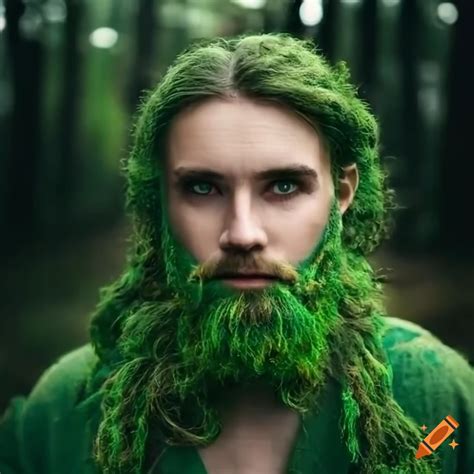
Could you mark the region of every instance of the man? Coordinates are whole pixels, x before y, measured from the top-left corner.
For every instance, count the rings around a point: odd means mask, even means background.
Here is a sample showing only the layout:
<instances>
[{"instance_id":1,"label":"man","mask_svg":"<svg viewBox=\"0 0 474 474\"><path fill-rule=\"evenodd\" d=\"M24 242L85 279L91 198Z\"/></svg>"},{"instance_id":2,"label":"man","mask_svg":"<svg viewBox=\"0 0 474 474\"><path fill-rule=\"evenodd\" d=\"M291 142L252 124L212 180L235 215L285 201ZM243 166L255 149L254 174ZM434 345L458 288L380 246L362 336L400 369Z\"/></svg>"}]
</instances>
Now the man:
<instances>
[{"instance_id":1,"label":"man","mask_svg":"<svg viewBox=\"0 0 474 474\"><path fill-rule=\"evenodd\" d=\"M376 121L349 84L345 67L331 68L314 50L313 44L282 34L267 34L199 42L180 55L158 86L143 103L134 132L135 143L125 169L128 181L127 205L134 223L133 243L123 277L104 291L91 325L91 344L64 357L46 373L28 398L15 398L4 418L0 441L0 471L34 473L206 473L263 474L296 473L466 473L474 470L474 372L465 359L418 326L384 315L381 288L365 257L386 237L393 200L379 163ZM431 455L416 459L419 443L449 414L459 425L450 440L434 450L434 438L426 442Z\"/></svg>"}]
</instances>

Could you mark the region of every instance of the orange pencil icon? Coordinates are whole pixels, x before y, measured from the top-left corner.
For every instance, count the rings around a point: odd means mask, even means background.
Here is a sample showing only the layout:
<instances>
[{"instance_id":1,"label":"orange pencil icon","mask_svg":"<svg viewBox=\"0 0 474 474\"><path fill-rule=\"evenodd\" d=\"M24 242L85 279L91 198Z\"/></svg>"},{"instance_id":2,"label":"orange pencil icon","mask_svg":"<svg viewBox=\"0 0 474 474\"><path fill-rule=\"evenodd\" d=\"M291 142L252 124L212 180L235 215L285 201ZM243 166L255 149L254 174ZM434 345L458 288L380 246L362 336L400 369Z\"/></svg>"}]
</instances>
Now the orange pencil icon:
<instances>
[{"instance_id":1,"label":"orange pencil icon","mask_svg":"<svg viewBox=\"0 0 474 474\"><path fill-rule=\"evenodd\" d=\"M458 428L459 424L452 416L448 415L431 431L419 445L418 449L416 453L416 459L419 459L425 456L432 454L454 431Z\"/></svg>"}]
</instances>

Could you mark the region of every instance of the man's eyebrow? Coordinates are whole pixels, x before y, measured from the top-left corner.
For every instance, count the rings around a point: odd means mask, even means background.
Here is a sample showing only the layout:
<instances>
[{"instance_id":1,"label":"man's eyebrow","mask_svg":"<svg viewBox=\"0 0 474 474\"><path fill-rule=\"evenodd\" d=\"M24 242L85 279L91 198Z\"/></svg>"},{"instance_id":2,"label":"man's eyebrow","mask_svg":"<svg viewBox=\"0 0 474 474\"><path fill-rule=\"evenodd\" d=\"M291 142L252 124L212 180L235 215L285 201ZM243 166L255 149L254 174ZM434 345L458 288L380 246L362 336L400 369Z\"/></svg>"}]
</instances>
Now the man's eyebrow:
<instances>
[{"instance_id":1,"label":"man's eyebrow","mask_svg":"<svg viewBox=\"0 0 474 474\"><path fill-rule=\"evenodd\" d=\"M286 178L301 178L308 177L316 180L318 176L316 170L306 165L300 164L292 165L274 168L272 168L255 173L255 177L260 180ZM195 168L179 167L174 170L174 174L178 181L193 179L200 179L204 180L208 179L221 181L225 179L225 176L210 169L204 168Z\"/></svg>"}]
</instances>

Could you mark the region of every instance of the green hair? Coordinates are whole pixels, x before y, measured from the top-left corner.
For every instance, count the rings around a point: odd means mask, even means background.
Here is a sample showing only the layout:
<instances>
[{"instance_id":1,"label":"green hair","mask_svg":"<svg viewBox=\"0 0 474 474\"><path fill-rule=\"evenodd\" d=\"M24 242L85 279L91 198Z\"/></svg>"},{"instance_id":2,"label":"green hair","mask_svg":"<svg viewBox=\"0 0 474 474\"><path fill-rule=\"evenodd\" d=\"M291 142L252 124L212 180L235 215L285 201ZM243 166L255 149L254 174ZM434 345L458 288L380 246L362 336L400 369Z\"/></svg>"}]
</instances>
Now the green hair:
<instances>
[{"instance_id":1,"label":"green hair","mask_svg":"<svg viewBox=\"0 0 474 474\"><path fill-rule=\"evenodd\" d=\"M91 379L90 389L103 388L106 394L104 405L105 414L97 440L99 445L97 459L104 472L138 472L148 431L145 393L125 393L122 389L132 385L128 377L135 379L143 378L141 364L149 364L156 355L151 351L146 358L125 361L120 349L120 339L128 321L143 318L143 324L153 324L153 305L158 301L173 301L172 287L167 280L171 269L162 252L165 216L163 175L167 136L170 125L179 112L210 97L229 99L241 95L257 101L269 101L286 106L308 121L324 140L329 151L335 186L342 167L355 163L359 171L359 185L353 203L343 217L341 239L345 252L342 263L344 283L349 289L347 300L342 303L341 316L344 331L332 335L328 343L332 351L332 374L341 384L344 410L342 427L353 462L360 462L365 472L399 472L432 472L430 464L415 461L412 443L422 433L403 412L392 396L390 370L383 354L381 338L383 309L380 301L380 289L365 258L388 235L393 196L379 161L377 121L349 82L349 72L343 63L331 67L311 43L282 33L254 35L198 41L180 54L155 89L146 95L140 107L134 129L134 145L125 166L127 181L127 208L134 226L133 238L126 269L121 278L104 290L91 325L91 339L100 361ZM135 419L128 418L121 428L111 428L110 420L124 419L126 406L133 406ZM122 385L115 384L107 375L118 366L117 374L123 373ZM161 306L162 314L168 314L168 308ZM130 405L134 396L138 402Z\"/></svg>"}]
</instances>

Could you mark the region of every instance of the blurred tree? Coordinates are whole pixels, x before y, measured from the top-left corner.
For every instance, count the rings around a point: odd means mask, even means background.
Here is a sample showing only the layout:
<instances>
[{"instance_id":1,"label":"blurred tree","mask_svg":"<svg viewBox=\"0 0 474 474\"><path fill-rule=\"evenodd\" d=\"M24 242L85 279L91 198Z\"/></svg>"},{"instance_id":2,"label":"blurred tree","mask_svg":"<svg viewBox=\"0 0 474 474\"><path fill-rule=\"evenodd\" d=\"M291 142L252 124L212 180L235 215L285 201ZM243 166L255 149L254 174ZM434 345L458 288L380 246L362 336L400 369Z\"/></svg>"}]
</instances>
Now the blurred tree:
<instances>
[{"instance_id":1,"label":"blurred tree","mask_svg":"<svg viewBox=\"0 0 474 474\"><path fill-rule=\"evenodd\" d=\"M129 104L130 112L133 113L143 90L149 88L151 84L153 66L157 63L156 50L156 33L158 26L157 14L160 10L156 6L156 0L140 0L136 20L136 38L134 56L134 62L131 74Z\"/></svg>"},{"instance_id":2,"label":"blurred tree","mask_svg":"<svg viewBox=\"0 0 474 474\"><path fill-rule=\"evenodd\" d=\"M362 38L359 58L361 79L362 85L360 89L361 96L370 102L374 104L374 89L378 66L376 62L377 58L377 45L378 31L377 10L378 0L365 0L359 12L360 18L360 26Z\"/></svg>"},{"instance_id":3,"label":"blurred tree","mask_svg":"<svg viewBox=\"0 0 474 474\"><path fill-rule=\"evenodd\" d=\"M73 217L72 207L74 203L74 196L77 191L79 163L81 159L81 150L78 144L77 135L80 113L81 82L82 74L82 59L79 49L79 39L81 24L85 6L83 0L66 0L67 11L63 55L63 72L62 95L60 105L59 122L56 129L61 130L58 138L59 144L59 166L57 180L57 195L55 201L57 207L56 211L62 228L56 228L54 234L58 239L71 228L73 224L72 215Z\"/></svg>"},{"instance_id":4,"label":"blurred tree","mask_svg":"<svg viewBox=\"0 0 474 474\"><path fill-rule=\"evenodd\" d=\"M301 37L304 30L304 26L301 21L299 11L302 4L303 0L290 0L288 7L286 31L296 36Z\"/></svg>"},{"instance_id":5,"label":"blurred tree","mask_svg":"<svg viewBox=\"0 0 474 474\"><path fill-rule=\"evenodd\" d=\"M441 160L441 184L439 196L439 203L441 230L441 243L445 249L456 254L474 254L474 247L471 227L473 211L472 181L474 174L474 162L472 148L472 110L474 110L474 68L472 62L472 46L474 42L474 2L470 0L457 0L458 18L455 28L450 68L448 113L446 122L444 143Z\"/></svg>"},{"instance_id":6,"label":"blurred tree","mask_svg":"<svg viewBox=\"0 0 474 474\"><path fill-rule=\"evenodd\" d=\"M5 195L4 228L9 230L1 233L2 251L11 254L17 251L22 245L35 239L36 223L36 201L37 179L41 156L41 128L40 113L42 102L43 47L39 37L39 30L41 26L40 2L32 0L26 4L17 0L5 0L6 15L7 55L10 68L13 106L9 126L10 136L4 171L7 177Z\"/></svg>"},{"instance_id":7,"label":"blurred tree","mask_svg":"<svg viewBox=\"0 0 474 474\"><path fill-rule=\"evenodd\" d=\"M418 92L419 86L417 70L418 56L418 39L420 18L418 2L413 0L401 0L400 14L398 24L398 40L400 63L402 107L401 121L398 136L401 146L401 159L404 165L402 179L403 187L400 191L404 208L399 212L396 233L395 244L404 250L420 244L416 240L417 212L419 212L419 195L417 191L417 184L420 178L420 138L419 134L420 122L420 117L418 105Z\"/></svg>"},{"instance_id":8,"label":"blurred tree","mask_svg":"<svg viewBox=\"0 0 474 474\"><path fill-rule=\"evenodd\" d=\"M323 5L323 10L324 14L322 20L316 33L316 43L322 50L324 54L329 60L334 61L335 49L337 16L339 5L339 1L329 0L324 0Z\"/></svg>"}]
</instances>

